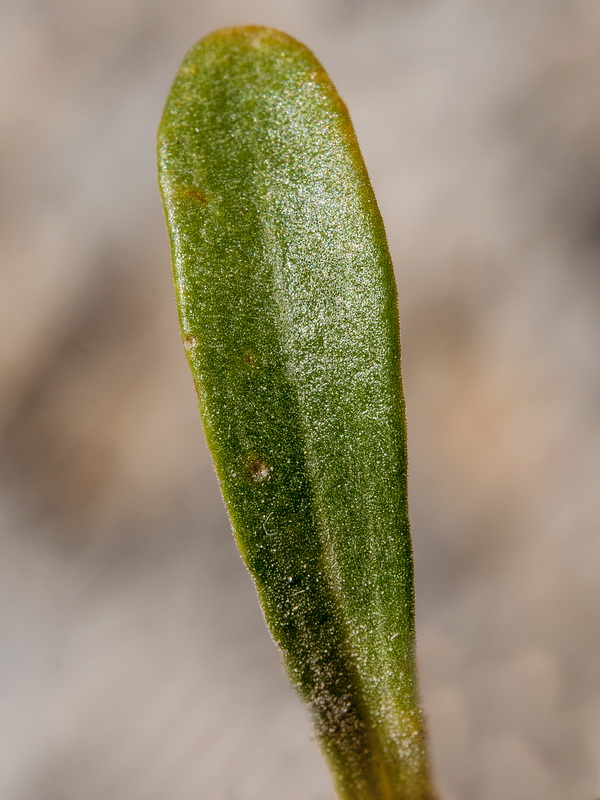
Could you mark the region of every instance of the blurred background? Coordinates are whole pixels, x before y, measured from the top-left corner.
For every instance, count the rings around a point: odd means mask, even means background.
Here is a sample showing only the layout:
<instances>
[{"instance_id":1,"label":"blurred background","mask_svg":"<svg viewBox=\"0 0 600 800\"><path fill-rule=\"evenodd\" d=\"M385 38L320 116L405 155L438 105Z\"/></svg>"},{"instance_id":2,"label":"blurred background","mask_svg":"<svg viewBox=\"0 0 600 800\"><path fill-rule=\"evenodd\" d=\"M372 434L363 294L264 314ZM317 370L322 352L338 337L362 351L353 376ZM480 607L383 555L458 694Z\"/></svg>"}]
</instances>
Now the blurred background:
<instances>
[{"instance_id":1,"label":"blurred background","mask_svg":"<svg viewBox=\"0 0 600 800\"><path fill-rule=\"evenodd\" d=\"M167 238L155 179L154 138L163 103L184 54L196 39L223 25L254 23L280 27L305 42L320 57L350 109L387 227L398 278L409 430L411 504L417 576L419 656L437 780L444 800L592 800L600 794L600 8L599 0L204 0L2 0L0 7L1 142L0 161L0 426L0 797L13 800L331 800L333 793L303 709L289 688L232 539L204 442L176 322Z\"/></svg>"}]
</instances>

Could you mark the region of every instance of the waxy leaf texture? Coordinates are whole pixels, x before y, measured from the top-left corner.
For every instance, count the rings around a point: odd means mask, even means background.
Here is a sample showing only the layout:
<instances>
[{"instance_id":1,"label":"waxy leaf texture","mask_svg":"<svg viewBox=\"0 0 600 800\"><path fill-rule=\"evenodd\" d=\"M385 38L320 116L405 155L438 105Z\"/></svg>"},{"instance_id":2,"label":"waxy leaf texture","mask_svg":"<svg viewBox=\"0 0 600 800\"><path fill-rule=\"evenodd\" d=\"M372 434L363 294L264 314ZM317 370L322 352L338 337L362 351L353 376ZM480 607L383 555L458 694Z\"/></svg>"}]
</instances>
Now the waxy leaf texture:
<instances>
[{"instance_id":1,"label":"waxy leaf texture","mask_svg":"<svg viewBox=\"0 0 600 800\"><path fill-rule=\"evenodd\" d=\"M160 182L171 243L175 286L182 334L197 391L205 431L239 549L255 581L268 626L283 655L291 679L310 709L316 733L333 773L339 797L351 800L433 800L415 669L413 570L407 505L405 416L401 380L396 290L383 225L346 108L319 62L304 46L276 30L248 27L221 30L200 41L187 55L167 101L158 140Z\"/></svg>"}]
</instances>

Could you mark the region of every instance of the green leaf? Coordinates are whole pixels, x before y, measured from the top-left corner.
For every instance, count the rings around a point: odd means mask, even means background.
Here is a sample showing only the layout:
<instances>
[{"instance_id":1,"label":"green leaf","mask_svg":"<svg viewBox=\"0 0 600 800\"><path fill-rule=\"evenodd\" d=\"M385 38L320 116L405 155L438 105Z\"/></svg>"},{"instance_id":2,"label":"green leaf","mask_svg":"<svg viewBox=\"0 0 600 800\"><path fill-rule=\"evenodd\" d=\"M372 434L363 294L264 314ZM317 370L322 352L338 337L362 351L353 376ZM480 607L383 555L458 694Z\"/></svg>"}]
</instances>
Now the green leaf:
<instances>
[{"instance_id":1,"label":"green leaf","mask_svg":"<svg viewBox=\"0 0 600 800\"><path fill-rule=\"evenodd\" d=\"M205 431L240 552L255 581L268 626L283 655L291 679L310 709L318 738L330 764L340 797L355 800L430 800L434 796L429 781L424 727L415 672L413 572L406 489L406 442L395 284L383 226L347 111L321 65L307 49L289 37L271 29L248 27L220 30L201 41L187 55L167 101L158 139L160 182L168 224L181 331L196 386Z\"/></svg>"}]
</instances>

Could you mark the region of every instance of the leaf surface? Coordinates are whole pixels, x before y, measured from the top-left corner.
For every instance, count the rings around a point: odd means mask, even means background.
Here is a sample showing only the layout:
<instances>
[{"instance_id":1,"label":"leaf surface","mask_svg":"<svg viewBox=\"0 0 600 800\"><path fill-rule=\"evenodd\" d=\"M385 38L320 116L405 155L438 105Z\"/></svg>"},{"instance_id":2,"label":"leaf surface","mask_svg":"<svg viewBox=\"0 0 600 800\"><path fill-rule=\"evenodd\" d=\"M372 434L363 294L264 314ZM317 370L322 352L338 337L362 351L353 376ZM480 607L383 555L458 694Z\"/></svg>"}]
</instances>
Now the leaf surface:
<instances>
[{"instance_id":1,"label":"leaf surface","mask_svg":"<svg viewBox=\"0 0 600 800\"><path fill-rule=\"evenodd\" d=\"M425 739L415 674L413 573L406 490L406 442L395 284L383 226L347 111L321 65L307 49L288 36L270 29L251 27L220 30L201 41L188 54L171 91L159 130L159 176L171 242L176 293L182 334L197 390L205 431L240 552L255 581L268 626L281 650L292 681L310 708L319 741L332 768L339 796L351 800L431 800Z\"/></svg>"}]
</instances>

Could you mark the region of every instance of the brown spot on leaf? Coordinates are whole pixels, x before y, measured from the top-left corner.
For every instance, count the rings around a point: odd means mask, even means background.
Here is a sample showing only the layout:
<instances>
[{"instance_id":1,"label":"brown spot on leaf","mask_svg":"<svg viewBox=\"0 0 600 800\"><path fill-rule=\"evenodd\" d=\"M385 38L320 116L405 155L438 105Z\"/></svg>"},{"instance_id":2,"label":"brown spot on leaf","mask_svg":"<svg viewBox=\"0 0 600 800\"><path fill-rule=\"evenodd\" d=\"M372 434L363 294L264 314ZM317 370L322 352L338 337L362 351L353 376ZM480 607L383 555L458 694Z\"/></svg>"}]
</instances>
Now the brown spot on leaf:
<instances>
[{"instance_id":1,"label":"brown spot on leaf","mask_svg":"<svg viewBox=\"0 0 600 800\"><path fill-rule=\"evenodd\" d=\"M183 343L186 351L189 351L198 346L198 339L191 335L184 335L183 338Z\"/></svg>"},{"instance_id":2,"label":"brown spot on leaf","mask_svg":"<svg viewBox=\"0 0 600 800\"><path fill-rule=\"evenodd\" d=\"M181 190L181 194L186 197L193 199L202 204L208 203L208 197L198 190L192 187L186 187Z\"/></svg>"},{"instance_id":3,"label":"brown spot on leaf","mask_svg":"<svg viewBox=\"0 0 600 800\"><path fill-rule=\"evenodd\" d=\"M253 480L257 483L265 483L269 478L273 468L260 458L251 458L248 463L248 469Z\"/></svg>"}]
</instances>

